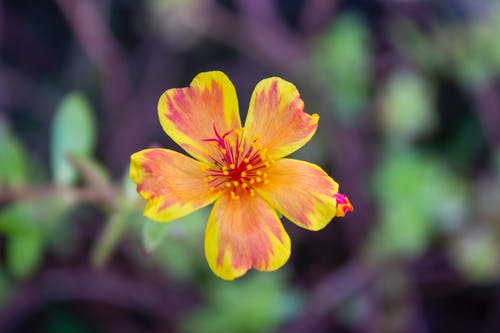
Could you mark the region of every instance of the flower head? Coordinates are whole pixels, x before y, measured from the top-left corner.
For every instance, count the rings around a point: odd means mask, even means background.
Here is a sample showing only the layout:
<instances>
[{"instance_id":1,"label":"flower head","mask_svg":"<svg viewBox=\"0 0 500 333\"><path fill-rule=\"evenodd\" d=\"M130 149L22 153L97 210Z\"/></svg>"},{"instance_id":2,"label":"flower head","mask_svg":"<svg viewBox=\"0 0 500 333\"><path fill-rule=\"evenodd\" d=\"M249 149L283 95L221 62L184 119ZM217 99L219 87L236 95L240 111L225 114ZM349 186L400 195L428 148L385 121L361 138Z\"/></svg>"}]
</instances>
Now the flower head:
<instances>
[{"instance_id":1,"label":"flower head","mask_svg":"<svg viewBox=\"0 0 500 333\"><path fill-rule=\"evenodd\" d=\"M233 85L223 72L205 72L196 76L187 88L168 89L159 99L158 110L161 125L167 134L188 153L191 157L166 149L155 148L142 150L131 156L130 176L137 185L137 191L147 202L144 214L155 221L170 222L214 202L207 225L205 239L205 252L209 266L217 276L229 280L239 277L252 268L265 271L276 270L288 260L290 253L290 239L279 218L278 212L301 227L311 230L323 229L335 216L344 216L352 207L345 196L338 194L338 184L319 167L310 163L284 157L302 147L316 131L319 116L306 114L303 110L304 105L294 85L278 77L264 79L258 83L252 95L245 125L241 126L236 93Z\"/></svg>"}]
</instances>

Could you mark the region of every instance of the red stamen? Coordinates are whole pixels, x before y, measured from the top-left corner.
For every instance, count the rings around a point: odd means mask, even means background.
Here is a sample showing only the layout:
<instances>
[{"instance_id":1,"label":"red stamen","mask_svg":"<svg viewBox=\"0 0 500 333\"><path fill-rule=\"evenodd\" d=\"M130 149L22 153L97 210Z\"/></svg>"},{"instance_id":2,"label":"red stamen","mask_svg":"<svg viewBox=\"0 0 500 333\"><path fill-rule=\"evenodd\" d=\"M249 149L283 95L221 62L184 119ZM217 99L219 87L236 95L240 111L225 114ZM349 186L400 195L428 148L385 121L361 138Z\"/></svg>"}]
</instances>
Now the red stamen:
<instances>
[{"instance_id":1,"label":"red stamen","mask_svg":"<svg viewBox=\"0 0 500 333\"><path fill-rule=\"evenodd\" d=\"M252 198L255 194L253 187L269 183L269 180L264 180L267 176L263 170L270 166L271 161L266 153L267 149L258 144L259 137L255 137L250 140L246 139L243 129L236 129L228 131L221 136L214 125L214 137L205 139L202 141L215 143L211 146L216 150L208 156L215 166L206 170L207 174L204 180L207 186L212 191L216 190L221 191L229 191L232 199L239 199L241 193L247 192ZM229 135L233 133L236 135L231 139Z\"/></svg>"}]
</instances>

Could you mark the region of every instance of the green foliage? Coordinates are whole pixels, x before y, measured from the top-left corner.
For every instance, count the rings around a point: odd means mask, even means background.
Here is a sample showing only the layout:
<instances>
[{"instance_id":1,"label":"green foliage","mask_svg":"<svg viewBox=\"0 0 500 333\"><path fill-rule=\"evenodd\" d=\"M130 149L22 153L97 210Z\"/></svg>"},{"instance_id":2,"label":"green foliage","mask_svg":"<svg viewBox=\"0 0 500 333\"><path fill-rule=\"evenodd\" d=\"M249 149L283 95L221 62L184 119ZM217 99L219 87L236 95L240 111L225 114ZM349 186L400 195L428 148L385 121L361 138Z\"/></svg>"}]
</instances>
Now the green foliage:
<instances>
[{"instance_id":1,"label":"green foliage","mask_svg":"<svg viewBox=\"0 0 500 333\"><path fill-rule=\"evenodd\" d=\"M500 249L494 234L485 229L481 229L475 228L475 229L463 234L451 250L451 257L467 278L476 283L490 283L495 281L500 272L500 257L499 253Z\"/></svg>"},{"instance_id":2,"label":"green foliage","mask_svg":"<svg viewBox=\"0 0 500 333\"><path fill-rule=\"evenodd\" d=\"M142 216L138 217L138 208L135 203L135 199L130 196L131 184L132 182L126 174L123 178L120 194L109 193L117 196L115 205L111 208L104 226L99 238L95 243L91 253L90 258L92 265L97 268L102 268L107 264L116 248L130 225L138 220L144 221L147 219ZM106 174L102 174L102 177L99 177L100 171L100 167L91 162L87 167L89 167L94 180L89 182L97 189L101 187L104 189L109 188L110 184Z\"/></svg>"},{"instance_id":3,"label":"green foliage","mask_svg":"<svg viewBox=\"0 0 500 333\"><path fill-rule=\"evenodd\" d=\"M0 211L0 232L7 236L6 253L6 262L8 271L15 279L27 279L39 266L44 250L42 234L42 227L35 218L36 205L29 203L15 203Z\"/></svg>"},{"instance_id":4,"label":"green foliage","mask_svg":"<svg viewBox=\"0 0 500 333\"><path fill-rule=\"evenodd\" d=\"M17 279L27 279L39 266L44 254L44 242L43 235L35 230L33 231L9 237L7 244L6 251L7 256L6 261L9 272Z\"/></svg>"},{"instance_id":5,"label":"green foliage","mask_svg":"<svg viewBox=\"0 0 500 333\"><path fill-rule=\"evenodd\" d=\"M95 244L95 245L91 254L91 261L94 267L100 268L106 265L110 259L111 256L122 237L126 229L127 223L132 218L134 210L128 207L120 207L112 213L110 215L106 221L101 235Z\"/></svg>"},{"instance_id":6,"label":"green foliage","mask_svg":"<svg viewBox=\"0 0 500 333\"><path fill-rule=\"evenodd\" d=\"M447 65L446 62L446 55L435 42L433 39L428 37L423 31L419 30L413 22L402 18L398 18L387 23L386 31L393 43L399 53L408 59L420 69L426 72L433 72L438 71Z\"/></svg>"},{"instance_id":7,"label":"green foliage","mask_svg":"<svg viewBox=\"0 0 500 333\"><path fill-rule=\"evenodd\" d=\"M212 333L225 332L239 332L243 333L264 332L271 332L275 330L281 321L295 314L301 308L302 300L298 293L286 285L281 271L270 274L254 272L235 282L228 282L214 279L206 292L206 304L189 315L184 320L182 330L187 333L196 332Z\"/></svg>"},{"instance_id":8,"label":"green foliage","mask_svg":"<svg viewBox=\"0 0 500 333\"><path fill-rule=\"evenodd\" d=\"M19 140L14 135L3 118L0 118L0 183L0 187L4 185L13 187L25 184L28 178L28 168L27 164L28 160L26 151Z\"/></svg>"},{"instance_id":9,"label":"green foliage","mask_svg":"<svg viewBox=\"0 0 500 333\"><path fill-rule=\"evenodd\" d=\"M474 88L480 86L487 81L496 78L500 73L500 46L498 42L498 32L500 28L500 5L493 6L483 19L475 21L469 26L458 26L451 30L446 32L441 40L445 38L452 38L457 40L449 50L449 54L452 61L453 67L461 81L467 86ZM462 37L457 39L457 35Z\"/></svg>"},{"instance_id":10,"label":"green foliage","mask_svg":"<svg viewBox=\"0 0 500 333\"><path fill-rule=\"evenodd\" d=\"M411 140L422 136L431 131L436 124L436 115L434 111L434 101L432 92L425 80L416 73L407 71L394 72L390 79L381 92L381 98L380 103L382 128L387 135L397 140Z\"/></svg>"},{"instance_id":11,"label":"green foliage","mask_svg":"<svg viewBox=\"0 0 500 333\"><path fill-rule=\"evenodd\" d=\"M100 188L105 190L111 186L111 183L109 175L106 169L94 159L88 156L71 156L70 163L75 170L79 173L84 180L88 186L96 190Z\"/></svg>"},{"instance_id":12,"label":"green foliage","mask_svg":"<svg viewBox=\"0 0 500 333\"><path fill-rule=\"evenodd\" d=\"M165 238L167 234L168 230L168 223L162 223L156 222L148 219L143 223L142 234L142 241L144 249L146 253L151 253L155 251Z\"/></svg>"},{"instance_id":13,"label":"green foliage","mask_svg":"<svg viewBox=\"0 0 500 333\"><path fill-rule=\"evenodd\" d=\"M455 230L460 227L465 217L466 190L462 181L447 170L439 160L434 157L421 155L403 150L404 151L391 151L380 165L375 175L374 188L375 196L380 208L380 223L373 236L370 246L375 253L382 256L415 256L425 249L434 233L440 230L442 231Z\"/></svg>"},{"instance_id":14,"label":"green foliage","mask_svg":"<svg viewBox=\"0 0 500 333\"><path fill-rule=\"evenodd\" d=\"M318 42L314 49L313 58L313 64L316 69L316 73L324 83L328 96L332 96L337 114L341 119L348 121L364 108L367 102L369 85L371 76L370 69L370 61L371 49L368 31L362 19L353 13L341 15L332 27Z\"/></svg>"},{"instance_id":15,"label":"green foliage","mask_svg":"<svg viewBox=\"0 0 500 333\"><path fill-rule=\"evenodd\" d=\"M500 31L500 4L492 5L488 13L483 13L482 17L476 17L465 25L456 23L443 25L434 30L430 35L421 31L414 25L408 21L402 20L397 20L388 25L388 32L399 51L422 69L435 72L441 72L448 71L459 79L463 85L473 90L490 80L492 80L500 74L500 45L497 41L497 31Z\"/></svg>"},{"instance_id":16,"label":"green foliage","mask_svg":"<svg viewBox=\"0 0 500 333\"><path fill-rule=\"evenodd\" d=\"M12 276L18 279L27 279L37 269L44 254L48 238L62 220L63 217L71 206L71 202L62 200L57 197L47 197L37 201L19 202L14 203L0 211L0 232L7 236L6 257L7 255L7 269Z\"/></svg>"},{"instance_id":17,"label":"green foliage","mask_svg":"<svg viewBox=\"0 0 500 333\"><path fill-rule=\"evenodd\" d=\"M169 274L181 280L190 280L195 278L200 271L207 272L208 268L205 261L199 259L204 257L204 233L210 209L208 206L178 220L167 223L150 222L143 224L143 246L146 252L154 244L153 254L154 258L162 265ZM157 229L159 233L155 236L149 235L153 229L149 228ZM160 225L152 228L151 223Z\"/></svg>"},{"instance_id":18,"label":"green foliage","mask_svg":"<svg viewBox=\"0 0 500 333\"><path fill-rule=\"evenodd\" d=\"M36 220L32 220L33 214L35 214L35 210L37 209L37 205L33 203L15 203L8 206L0 211L0 232L7 235L19 235L30 230L30 229L40 227Z\"/></svg>"},{"instance_id":19,"label":"green foliage","mask_svg":"<svg viewBox=\"0 0 500 333\"><path fill-rule=\"evenodd\" d=\"M65 97L59 106L55 114L53 122L51 144L51 159L53 176L56 183L60 185L69 185L75 181L77 177L77 172L70 162L69 158L73 156L78 157L91 157L95 144L96 129L92 113L92 109L87 99L79 93L71 93Z\"/></svg>"}]
</instances>

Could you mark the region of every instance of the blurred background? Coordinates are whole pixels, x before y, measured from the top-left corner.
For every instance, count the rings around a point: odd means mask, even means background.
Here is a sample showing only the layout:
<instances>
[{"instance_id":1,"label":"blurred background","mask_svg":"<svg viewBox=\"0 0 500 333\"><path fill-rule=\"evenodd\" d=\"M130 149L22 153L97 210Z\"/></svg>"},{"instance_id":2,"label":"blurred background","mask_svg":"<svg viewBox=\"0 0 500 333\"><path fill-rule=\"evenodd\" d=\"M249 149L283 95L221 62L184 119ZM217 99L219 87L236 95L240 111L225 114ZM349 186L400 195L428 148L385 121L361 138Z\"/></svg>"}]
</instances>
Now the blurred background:
<instances>
[{"instance_id":1,"label":"blurred background","mask_svg":"<svg viewBox=\"0 0 500 333\"><path fill-rule=\"evenodd\" d=\"M423 333L500 332L500 2L493 0L309 0L42 0L0 0L0 332L102 333L109 332L276 332ZM221 69L234 81L243 118L255 84L264 77L279 76L294 83L302 94L306 112L320 114L319 130L312 140L293 156L319 164L340 183L340 191L348 195L356 210L343 219L336 219L321 232L309 232L284 221L292 240L292 259L276 273L251 272L231 283L220 280L211 274L202 251L207 209L164 226L142 218L143 203L128 177L129 154L151 146L179 149L162 131L155 109L159 97L167 88L186 86L198 72Z\"/></svg>"}]
</instances>

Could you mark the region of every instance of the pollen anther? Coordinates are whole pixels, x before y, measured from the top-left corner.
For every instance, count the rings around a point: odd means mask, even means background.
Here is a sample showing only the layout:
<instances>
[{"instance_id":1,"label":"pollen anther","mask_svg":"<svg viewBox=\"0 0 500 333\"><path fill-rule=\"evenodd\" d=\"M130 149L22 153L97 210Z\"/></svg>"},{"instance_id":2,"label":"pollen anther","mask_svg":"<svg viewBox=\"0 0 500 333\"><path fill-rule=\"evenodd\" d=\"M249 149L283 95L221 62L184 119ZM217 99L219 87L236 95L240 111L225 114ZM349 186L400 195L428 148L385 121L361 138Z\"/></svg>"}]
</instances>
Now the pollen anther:
<instances>
[{"instance_id":1,"label":"pollen anther","mask_svg":"<svg viewBox=\"0 0 500 333\"><path fill-rule=\"evenodd\" d=\"M235 200L239 199L238 191L246 192L251 197L255 196L255 188L269 183L268 176L264 169L275 163L268 151L268 148L262 146L260 142L261 137L257 134L250 139L245 136L243 128L239 128L220 134L214 127L214 137L205 139L219 152L215 155L209 156L212 161L212 166L204 166L203 169L207 172L203 179L205 187L208 187L210 191L220 193L225 193ZM241 186L241 190L237 188Z\"/></svg>"}]
</instances>

